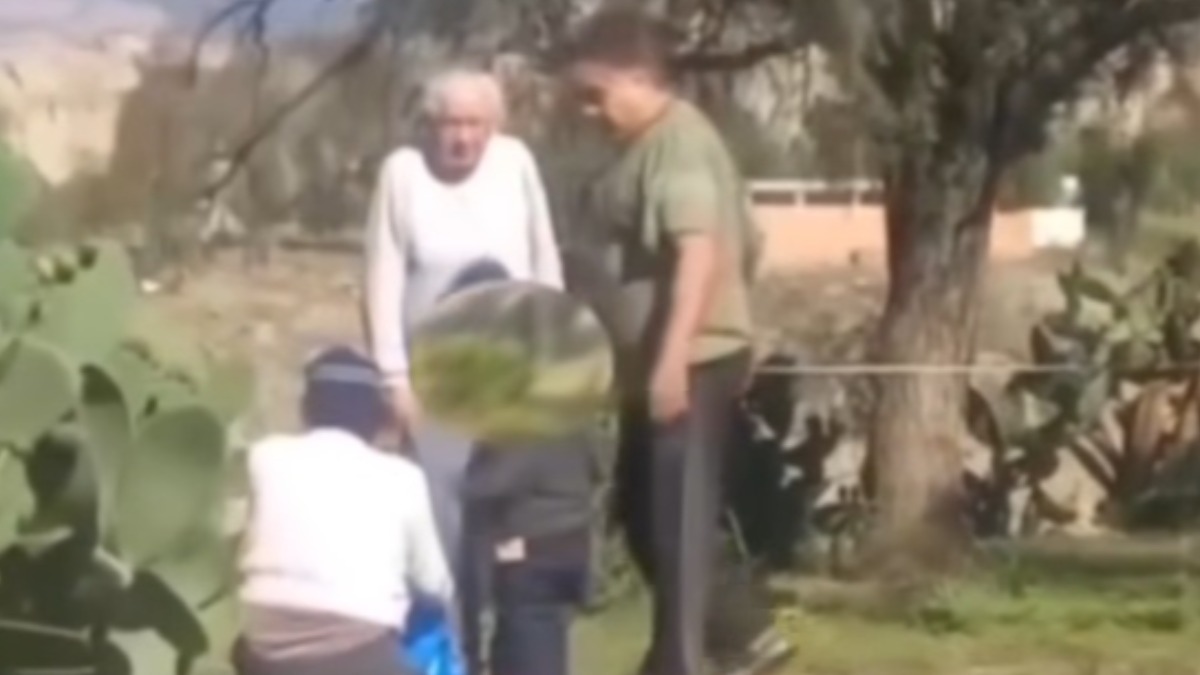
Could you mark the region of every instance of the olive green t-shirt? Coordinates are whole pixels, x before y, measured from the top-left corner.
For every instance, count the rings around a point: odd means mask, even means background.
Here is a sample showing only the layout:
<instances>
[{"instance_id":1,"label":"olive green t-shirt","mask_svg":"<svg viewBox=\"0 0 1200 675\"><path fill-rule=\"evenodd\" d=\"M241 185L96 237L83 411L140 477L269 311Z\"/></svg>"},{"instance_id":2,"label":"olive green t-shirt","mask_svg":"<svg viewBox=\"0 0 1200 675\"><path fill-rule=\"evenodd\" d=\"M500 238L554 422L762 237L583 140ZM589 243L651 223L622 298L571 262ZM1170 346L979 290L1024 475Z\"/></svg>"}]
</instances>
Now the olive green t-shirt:
<instances>
[{"instance_id":1,"label":"olive green t-shirt","mask_svg":"<svg viewBox=\"0 0 1200 675\"><path fill-rule=\"evenodd\" d=\"M593 206L612 246L608 267L616 272L617 287L607 299L610 328L627 368L638 371L651 366L665 329L678 240L688 235L712 233L718 237L725 270L714 292L711 307L692 346L691 362L704 363L741 350L751 345L752 329L748 298L759 246L759 235L753 221L748 194L739 169L713 124L688 102L675 101L656 123L626 147L622 155L594 186Z\"/></svg>"}]
</instances>

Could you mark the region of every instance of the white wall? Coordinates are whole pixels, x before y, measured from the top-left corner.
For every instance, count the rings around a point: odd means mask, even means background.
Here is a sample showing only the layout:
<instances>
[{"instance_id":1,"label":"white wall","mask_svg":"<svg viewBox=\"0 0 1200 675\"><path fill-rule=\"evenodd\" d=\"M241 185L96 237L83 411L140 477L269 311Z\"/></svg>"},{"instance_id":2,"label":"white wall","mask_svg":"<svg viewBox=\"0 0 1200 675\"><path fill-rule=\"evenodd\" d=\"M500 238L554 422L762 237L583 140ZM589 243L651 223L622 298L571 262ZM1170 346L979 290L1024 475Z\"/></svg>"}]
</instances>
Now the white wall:
<instances>
[{"instance_id":1,"label":"white wall","mask_svg":"<svg viewBox=\"0 0 1200 675\"><path fill-rule=\"evenodd\" d=\"M1036 209L1029 211L1032 243L1035 249L1073 249L1079 247L1085 239L1086 231L1084 213L1080 207L1057 207Z\"/></svg>"}]
</instances>

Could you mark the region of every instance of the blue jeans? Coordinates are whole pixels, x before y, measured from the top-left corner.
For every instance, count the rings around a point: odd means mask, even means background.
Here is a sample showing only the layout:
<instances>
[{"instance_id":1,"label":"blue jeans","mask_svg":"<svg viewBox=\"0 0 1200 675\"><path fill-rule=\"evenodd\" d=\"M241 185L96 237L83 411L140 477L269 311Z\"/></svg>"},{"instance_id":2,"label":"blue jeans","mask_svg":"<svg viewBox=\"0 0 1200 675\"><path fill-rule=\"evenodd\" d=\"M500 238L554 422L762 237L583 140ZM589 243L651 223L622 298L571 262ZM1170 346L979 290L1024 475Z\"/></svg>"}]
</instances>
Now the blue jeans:
<instances>
[{"instance_id":1,"label":"blue jeans","mask_svg":"<svg viewBox=\"0 0 1200 675\"><path fill-rule=\"evenodd\" d=\"M491 649L492 675L568 675L570 668L569 634L573 613L583 600L588 581L588 533L583 531L549 540L528 540L526 559L518 562L497 562L494 567L493 587L496 622Z\"/></svg>"}]
</instances>

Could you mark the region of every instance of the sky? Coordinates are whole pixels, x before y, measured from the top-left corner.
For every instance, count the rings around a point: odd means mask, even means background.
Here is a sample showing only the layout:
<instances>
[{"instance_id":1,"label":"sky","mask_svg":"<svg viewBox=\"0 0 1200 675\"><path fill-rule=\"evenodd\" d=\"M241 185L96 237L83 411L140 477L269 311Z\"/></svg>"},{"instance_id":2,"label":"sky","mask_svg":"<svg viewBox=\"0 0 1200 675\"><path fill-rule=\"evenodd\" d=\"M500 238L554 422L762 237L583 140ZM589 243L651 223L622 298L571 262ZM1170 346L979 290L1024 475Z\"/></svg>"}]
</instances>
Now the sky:
<instances>
[{"instance_id":1,"label":"sky","mask_svg":"<svg viewBox=\"0 0 1200 675\"><path fill-rule=\"evenodd\" d=\"M194 26L206 16L231 0L0 0L0 39L36 33L57 33L67 35L84 35L117 30L151 31L167 28L185 28ZM344 21L350 16L357 0L277 0L271 19L272 30L293 31L344 25Z\"/></svg>"}]
</instances>

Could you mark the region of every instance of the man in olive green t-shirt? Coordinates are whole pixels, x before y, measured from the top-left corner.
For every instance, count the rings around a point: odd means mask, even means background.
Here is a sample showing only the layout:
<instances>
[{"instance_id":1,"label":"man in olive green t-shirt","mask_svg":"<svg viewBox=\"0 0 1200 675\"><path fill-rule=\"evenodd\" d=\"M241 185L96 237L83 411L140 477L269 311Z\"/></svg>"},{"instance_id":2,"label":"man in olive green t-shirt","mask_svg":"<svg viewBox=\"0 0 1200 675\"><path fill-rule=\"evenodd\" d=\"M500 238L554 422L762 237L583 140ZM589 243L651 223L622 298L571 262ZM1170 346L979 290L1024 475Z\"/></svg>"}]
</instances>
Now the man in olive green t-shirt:
<instances>
[{"instance_id":1,"label":"man in olive green t-shirt","mask_svg":"<svg viewBox=\"0 0 1200 675\"><path fill-rule=\"evenodd\" d=\"M689 102L672 98L641 133L627 140L622 155L593 188L593 197L603 211L602 219L619 249L621 295L632 301L618 326L617 339L629 371L621 384L644 387L644 374L659 366L709 363L744 352L751 346L752 328L748 303L748 290L759 239L739 172L712 124ZM671 309L693 312L691 326L672 326ZM676 280L700 284L672 299L667 292ZM650 403L668 407L660 412L669 418L674 411L670 401L655 400ZM690 302L704 303L691 308L681 306Z\"/></svg>"},{"instance_id":2,"label":"man in olive green t-shirt","mask_svg":"<svg viewBox=\"0 0 1200 675\"><path fill-rule=\"evenodd\" d=\"M571 45L566 71L586 114L603 124L622 147L622 155L592 188L593 215L601 234L587 245L582 261L567 260L564 272L575 291L589 299L607 325L617 348L621 402L618 508L634 559L653 590L654 613L652 641L642 666L642 675L699 675L706 671L705 656L716 658L725 673L758 673L790 654L791 646L772 632L769 614L747 571L734 568L718 552L724 454L729 449L738 395L751 365L752 333L748 294L759 243L741 175L714 126L693 106L675 95L668 83L668 43L660 23L634 8L601 9L584 23Z\"/></svg>"}]
</instances>

